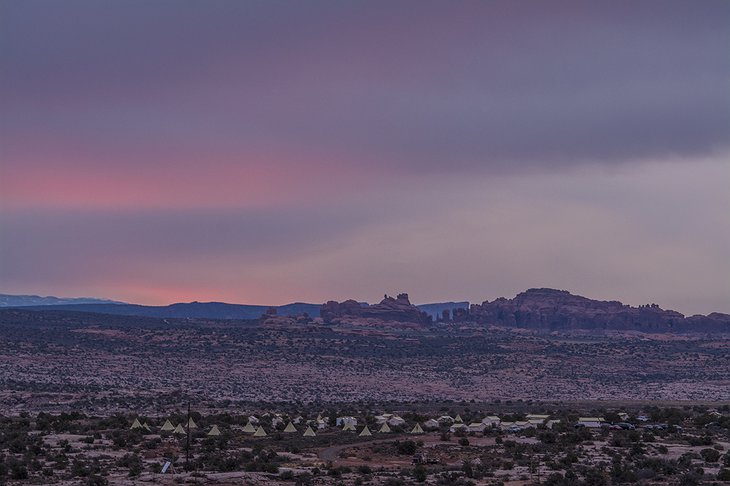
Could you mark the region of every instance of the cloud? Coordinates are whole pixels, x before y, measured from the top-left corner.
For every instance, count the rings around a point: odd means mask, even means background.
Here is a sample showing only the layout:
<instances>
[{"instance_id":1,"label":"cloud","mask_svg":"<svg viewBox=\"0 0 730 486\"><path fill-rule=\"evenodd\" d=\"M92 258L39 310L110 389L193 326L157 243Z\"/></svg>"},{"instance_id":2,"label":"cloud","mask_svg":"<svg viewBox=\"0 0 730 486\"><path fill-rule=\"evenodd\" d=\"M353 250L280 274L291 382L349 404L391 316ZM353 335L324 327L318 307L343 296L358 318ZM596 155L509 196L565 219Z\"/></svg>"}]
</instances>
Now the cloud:
<instances>
[{"instance_id":1,"label":"cloud","mask_svg":"<svg viewBox=\"0 0 730 486\"><path fill-rule=\"evenodd\" d=\"M727 252L730 242L726 216L730 203L724 182L730 174L725 159L645 164L639 171L627 167L609 172L596 168L565 174L538 174L489 178L434 177L427 182L412 179L384 189L368 200L354 200L262 211L177 210L131 211L29 211L0 215L0 284L6 290L98 295L150 303L205 299L274 304L297 300L312 301L352 298L375 300L385 292L408 291L417 302L453 299L480 302L538 286L563 288L595 298L619 299L632 304L653 302L688 313L726 311L730 288Z\"/></svg>"},{"instance_id":2,"label":"cloud","mask_svg":"<svg viewBox=\"0 0 730 486\"><path fill-rule=\"evenodd\" d=\"M536 285L560 286L597 297L647 300L694 311L721 310L727 300L727 199L717 181L726 181L730 138L730 56L730 3L725 1L499 2L415 2L143 1L33 1L0 3L0 242L0 283L9 291L96 295L152 302L208 297L274 303L297 299L376 298L386 291L410 290L416 300L493 298Z\"/></svg>"},{"instance_id":3,"label":"cloud","mask_svg":"<svg viewBox=\"0 0 730 486\"><path fill-rule=\"evenodd\" d=\"M508 171L541 170L591 163L616 164L666 156L701 156L724 150L730 143L730 99L727 95L730 67L725 47L730 43L730 4L722 1L662 3L661 9L648 2L613 2L603 5L554 1L549 8L539 2L465 2L460 4L369 2L367 6L340 2L319 2L305 8L277 2L218 2L214 5L191 2L122 3L108 2L18 2L6 5L5 28L1 30L3 75L1 124L6 167L18 169L37 148L47 146L61 153L81 147L94 153L116 154L98 161L96 167L147 165L145 158L123 156L132 151L154 151L163 160L173 159L178 149L229 153L280 150L307 158L324 152L341 154L338 167L357 166L365 161L374 170L444 172L454 170ZM209 166L224 163L211 156ZM288 167L298 159L281 160Z\"/></svg>"}]
</instances>

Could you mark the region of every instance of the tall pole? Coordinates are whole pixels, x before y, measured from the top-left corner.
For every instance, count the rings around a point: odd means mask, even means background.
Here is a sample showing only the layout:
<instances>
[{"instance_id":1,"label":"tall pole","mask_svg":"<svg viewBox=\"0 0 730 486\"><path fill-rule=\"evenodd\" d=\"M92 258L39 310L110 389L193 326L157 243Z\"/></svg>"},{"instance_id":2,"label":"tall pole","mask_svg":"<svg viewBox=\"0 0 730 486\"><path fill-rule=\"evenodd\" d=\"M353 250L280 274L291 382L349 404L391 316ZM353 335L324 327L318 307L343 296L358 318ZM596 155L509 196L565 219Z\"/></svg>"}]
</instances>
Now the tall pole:
<instances>
[{"instance_id":1,"label":"tall pole","mask_svg":"<svg viewBox=\"0 0 730 486\"><path fill-rule=\"evenodd\" d=\"M187 430L186 453L186 464L185 468L189 471L190 470L189 463L190 441L190 403L188 400L187 415Z\"/></svg>"}]
</instances>

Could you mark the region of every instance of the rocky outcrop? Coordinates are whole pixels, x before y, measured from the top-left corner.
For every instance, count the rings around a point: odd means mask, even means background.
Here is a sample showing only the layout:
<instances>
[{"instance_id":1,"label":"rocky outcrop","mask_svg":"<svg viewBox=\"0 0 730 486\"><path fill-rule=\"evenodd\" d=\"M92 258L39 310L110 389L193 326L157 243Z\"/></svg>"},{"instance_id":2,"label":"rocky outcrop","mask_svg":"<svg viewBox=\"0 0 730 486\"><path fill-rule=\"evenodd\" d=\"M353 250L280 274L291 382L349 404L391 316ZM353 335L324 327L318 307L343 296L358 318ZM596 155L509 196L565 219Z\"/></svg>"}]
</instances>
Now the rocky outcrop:
<instances>
[{"instance_id":1,"label":"rocky outcrop","mask_svg":"<svg viewBox=\"0 0 730 486\"><path fill-rule=\"evenodd\" d=\"M656 303L634 308L617 301L598 301L575 295L566 291L542 288L529 290L519 294L513 299L498 298L494 301L471 305L468 314L458 316L458 320L477 322L482 324L544 330L572 330L576 329L599 330L630 330L646 332L730 332L730 316L723 314L711 314L707 316L695 316L687 318L679 312L661 309Z\"/></svg>"},{"instance_id":2,"label":"rocky outcrop","mask_svg":"<svg viewBox=\"0 0 730 486\"><path fill-rule=\"evenodd\" d=\"M346 316L360 316L361 314L363 305L352 299L341 302L329 301L322 305L320 309L320 316L326 323L336 318Z\"/></svg>"},{"instance_id":3,"label":"rocky outcrop","mask_svg":"<svg viewBox=\"0 0 730 486\"><path fill-rule=\"evenodd\" d=\"M676 311L662 309L656 303L634 307L615 301L600 301L572 294L567 291L544 288L526 290L511 299L502 298L472 305L467 309L453 309L450 322L529 329L544 331L594 330L599 331L637 331L647 333L677 332L730 333L730 315L717 313L687 317ZM320 308L320 314L325 323L346 324L369 327L385 325L417 328L431 323L433 318L410 303L407 294L400 294L395 298L387 296L378 304L370 305L351 300L339 303L331 300Z\"/></svg>"},{"instance_id":4,"label":"rocky outcrop","mask_svg":"<svg viewBox=\"0 0 730 486\"><path fill-rule=\"evenodd\" d=\"M683 324L683 329L690 330L696 329L705 332L730 332L730 315L722 313L711 313L707 315L694 315L686 318Z\"/></svg>"},{"instance_id":5,"label":"rocky outcrop","mask_svg":"<svg viewBox=\"0 0 730 486\"><path fill-rule=\"evenodd\" d=\"M320 315L325 323L343 319L373 319L381 321L397 322L415 324L426 325L431 322L431 317L426 313L421 311L409 301L408 294L402 293L395 298L385 295L384 299L378 304L372 305L362 304L354 300L347 300L341 303L330 301L324 304L320 310Z\"/></svg>"}]
</instances>

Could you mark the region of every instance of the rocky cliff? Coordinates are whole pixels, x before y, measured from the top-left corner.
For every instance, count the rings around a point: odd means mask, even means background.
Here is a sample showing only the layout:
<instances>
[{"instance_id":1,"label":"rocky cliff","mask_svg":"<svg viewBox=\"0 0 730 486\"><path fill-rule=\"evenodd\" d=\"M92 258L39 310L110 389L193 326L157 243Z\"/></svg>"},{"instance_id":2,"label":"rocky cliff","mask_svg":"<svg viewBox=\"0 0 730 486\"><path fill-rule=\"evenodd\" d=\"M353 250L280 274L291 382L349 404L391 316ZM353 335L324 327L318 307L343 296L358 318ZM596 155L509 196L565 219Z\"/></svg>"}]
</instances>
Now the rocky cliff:
<instances>
[{"instance_id":1,"label":"rocky cliff","mask_svg":"<svg viewBox=\"0 0 730 486\"><path fill-rule=\"evenodd\" d=\"M431 322L431 317L426 313L421 311L414 305L410 303L408 294L402 293L395 298L385 295L384 299L378 304L372 305L364 305L354 300L347 300L343 302L330 301L321 306L320 315L325 322L331 322L344 319L371 319L383 321L427 325Z\"/></svg>"},{"instance_id":2,"label":"rocky cliff","mask_svg":"<svg viewBox=\"0 0 730 486\"><path fill-rule=\"evenodd\" d=\"M600 330L633 330L645 332L730 332L730 316L716 313L705 316L694 316L687 318L679 312L662 309L655 304L636 307L629 306L617 301L599 301L572 294L566 291L542 288L528 290L511 299L502 298L471 305L468 312L458 316L457 320L475 322L490 325L546 330L570 330L577 329Z\"/></svg>"}]
</instances>

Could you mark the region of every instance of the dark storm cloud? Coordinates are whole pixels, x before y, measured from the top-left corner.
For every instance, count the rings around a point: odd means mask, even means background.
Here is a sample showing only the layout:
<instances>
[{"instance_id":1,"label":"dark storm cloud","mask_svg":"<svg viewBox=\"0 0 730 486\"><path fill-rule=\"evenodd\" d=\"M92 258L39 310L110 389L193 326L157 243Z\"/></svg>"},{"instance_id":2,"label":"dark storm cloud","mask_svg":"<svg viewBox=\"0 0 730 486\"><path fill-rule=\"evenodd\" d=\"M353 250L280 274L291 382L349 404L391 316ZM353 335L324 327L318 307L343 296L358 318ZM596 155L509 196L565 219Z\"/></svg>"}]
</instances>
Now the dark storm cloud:
<instances>
[{"instance_id":1,"label":"dark storm cloud","mask_svg":"<svg viewBox=\"0 0 730 486\"><path fill-rule=\"evenodd\" d=\"M150 145L243 148L282 146L301 151L328 149L343 153L341 164L387 165L397 170L441 170L487 168L553 167L588 160L610 163L647 158L708 154L730 144L730 55L730 3L724 1L682 2L304 2L30 2L5 3L1 35L2 95L7 109L1 119L8 153L32 151L33 145L49 144L60 151L82 144L110 150ZM108 163L136 164L134 157Z\"/></svg>"}]
</instances>

